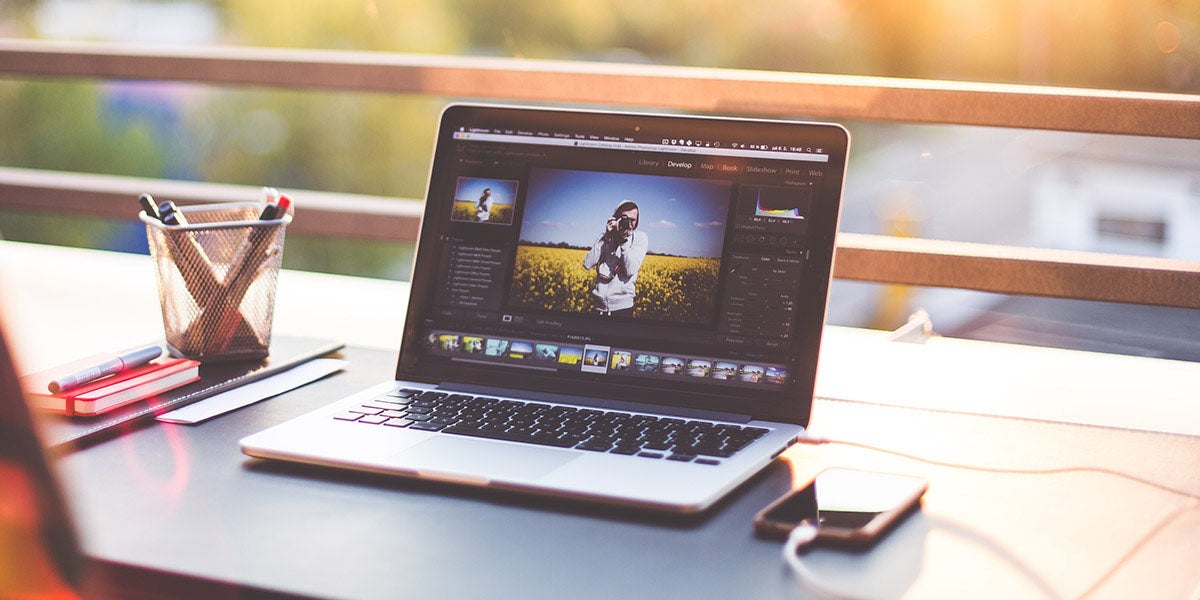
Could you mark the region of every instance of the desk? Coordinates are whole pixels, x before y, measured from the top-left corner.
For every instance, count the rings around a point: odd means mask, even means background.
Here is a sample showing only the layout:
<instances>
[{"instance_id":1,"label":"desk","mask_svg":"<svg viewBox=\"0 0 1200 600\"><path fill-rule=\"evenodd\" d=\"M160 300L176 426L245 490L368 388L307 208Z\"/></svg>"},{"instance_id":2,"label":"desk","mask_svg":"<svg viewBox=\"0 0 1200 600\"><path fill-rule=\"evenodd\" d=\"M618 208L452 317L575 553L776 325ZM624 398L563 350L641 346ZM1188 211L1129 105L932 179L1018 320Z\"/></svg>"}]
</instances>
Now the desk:
<instances>
[{"instance_id":1,"label":"desk","mask_svg":"<svg viewBox=\"0 0 1200 600\"><path fill-rule=\"evenodd\" d=\"M778 558L778 544L757 539L750 532L750 518L760 507L825 466L850 466L924 475L932 482L923 508L867 554L816 550L805 560L830 583L847 593L879 597L1071 598L1079 595L1186 502L1177 496L1109 475L1086 473L1036 476L993 474L935 466L847 446L797 447L700 519L682 519L512 494L263 462L240 455L237 439L391 375L396 355L388 348L397 337L407 288L402 284L285 271L281 279L276 333L319 335L347 340L351 368L337 376L194 427L156 424L62 458L60 464L89 554L109 561L279 591L342 598L455 597L612 598L801 597ZM1116 406L1118 397L1101 389L1107 382L1153 374L1168 380L1145 386L1138 410L1182 399L1174 385L1200 389L1197 365L947 339L923 347L884 341L881 332L828 328L819 391L842 400L820 400L814 405L813 432L945 461L1020 469L1086 465L1115 469L1200 494L1200 437L1157 431L1189 428L1160 415L1130 429L1058 421L1127 418L1138 411L1112 409L1098 417L1060 407L1092 397ZM151 268L147 258L0 242L0 307L27 371L64 359L64 338L86 353L155 336L159 328ZM1200 576L1200 508L1174 515L1093 597L1195 598ZM50 266L75 269L79 279L68 287L39 276ZM999 362L1010 377L989 376L984 387L960 383L991 372ZM1045 404L1057 411L1016 419L1021 409ZM1036 377L1021 377L1007 368L1024 364ZM91 289L86 302L79 300L80 279Z\"/></svg>"}]
</instances>

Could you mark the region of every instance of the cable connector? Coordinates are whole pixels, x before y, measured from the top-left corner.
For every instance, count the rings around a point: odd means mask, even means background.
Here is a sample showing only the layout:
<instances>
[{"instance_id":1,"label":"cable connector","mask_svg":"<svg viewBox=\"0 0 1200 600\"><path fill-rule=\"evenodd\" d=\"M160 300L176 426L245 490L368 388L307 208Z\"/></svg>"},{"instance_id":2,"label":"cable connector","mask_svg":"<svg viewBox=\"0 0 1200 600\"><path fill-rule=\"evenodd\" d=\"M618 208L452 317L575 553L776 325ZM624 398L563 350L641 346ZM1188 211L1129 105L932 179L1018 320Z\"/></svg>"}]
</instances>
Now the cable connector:
<instances>
[{"instance_id":1,"label":"cable connector","mask_svg":"<svg viewBox=\"0 0 1200 600\"><path fill-rule=\"evenodd\" d=\"M795 442L799 444L812 445L822 445L831 443L833 441L827 438L810 436L806 434L801 434L796 437Z\"/></svg>"}]
</instances>

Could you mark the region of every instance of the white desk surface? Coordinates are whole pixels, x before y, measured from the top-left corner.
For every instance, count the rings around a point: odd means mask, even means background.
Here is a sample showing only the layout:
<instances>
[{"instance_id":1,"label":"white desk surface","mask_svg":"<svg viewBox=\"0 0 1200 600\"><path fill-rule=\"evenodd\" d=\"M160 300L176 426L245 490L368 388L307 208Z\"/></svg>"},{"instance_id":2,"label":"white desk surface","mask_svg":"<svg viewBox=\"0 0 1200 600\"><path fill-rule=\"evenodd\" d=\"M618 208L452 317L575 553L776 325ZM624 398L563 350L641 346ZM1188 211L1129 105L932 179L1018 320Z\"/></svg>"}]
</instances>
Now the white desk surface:
<instances>
[{"instance_id":1,"label":"white desk surface","mask_svg":"<svg viewBox=\"0 0 1200 600\"><path fill-rule=\"evenodd\" d=\"M916 408L956 411L1200 436L1200 364L1195 363L935 337L922 344L889 342L887 332L830 326L825 331L817 388L818 396ZM0 241L0 314L19 353L20 367L28 373L79 357L117 349L163 336L152 264L147 256ZM285 270L278 281L275 333L328 338L363 347L396 350L401 331L409 292L408 283Z\"/></svg>"}]
</instances>

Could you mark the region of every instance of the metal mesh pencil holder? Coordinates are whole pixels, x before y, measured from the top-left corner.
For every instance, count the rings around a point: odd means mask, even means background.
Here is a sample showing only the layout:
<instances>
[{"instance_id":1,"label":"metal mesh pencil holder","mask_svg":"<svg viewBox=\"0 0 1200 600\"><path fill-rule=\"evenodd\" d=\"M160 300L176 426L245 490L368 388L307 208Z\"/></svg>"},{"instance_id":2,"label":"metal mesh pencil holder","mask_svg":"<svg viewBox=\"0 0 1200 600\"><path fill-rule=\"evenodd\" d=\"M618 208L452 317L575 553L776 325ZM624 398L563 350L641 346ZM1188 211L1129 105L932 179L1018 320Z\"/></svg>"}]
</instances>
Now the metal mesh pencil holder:
<instances>
[{"instance_id":1,"label":"metal mesh pencil holder","mask_svg":"<svg viewBox=\"0 0 1200 600\"><path fill-rule=\"evenodd\" d=\"M156 265L158 288L166 341L172 354L204 361L225 361L267 357L270 343L277 279L281 265L286 226L291 220L290 214L274 220L258 220L263 204L246 202L188 207L183 211L189 225L167 225L143 213L139 215L146 226L151 255Z\"/></svg>"}]
</instances>

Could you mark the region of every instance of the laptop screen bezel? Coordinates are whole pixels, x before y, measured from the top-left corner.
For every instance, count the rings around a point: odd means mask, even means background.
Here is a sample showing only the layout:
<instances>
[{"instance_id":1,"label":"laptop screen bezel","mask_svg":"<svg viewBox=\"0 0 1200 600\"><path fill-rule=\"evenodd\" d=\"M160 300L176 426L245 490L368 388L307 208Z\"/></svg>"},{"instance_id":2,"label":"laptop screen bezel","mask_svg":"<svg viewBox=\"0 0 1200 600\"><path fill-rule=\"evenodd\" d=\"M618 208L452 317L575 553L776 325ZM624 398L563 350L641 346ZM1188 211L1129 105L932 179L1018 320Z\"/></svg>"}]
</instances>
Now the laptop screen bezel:
<instances>
[{"instance_id":1,"label":"laptop screen bezel","mask_svg":"<svg viewBox=\"0 0 1200 600\"><path fill-rule=\"evenodd\" d=\"M412 274L410 298L395 378L430 383L448 382L626 401L632 397L641 404L748 415L752 418L807 425L814 393L816 368L827 305L836 231L839 218L849 141L848 131L838 124L575 110L472 104L453 104L446 107L441 116L425 198L425 207ZM422 321L433 305L441 252L439 236L447 226L439 203L432 200L434 191L444 188L456 172L454 132L465 125L500 122L563 129L583 124L630 128L648 126L677 130L680 137L691 137L700 129L708 135L746 133L748 138L819 142L829 157L825 182L834 189L825 189L822 201L834 203L832 217L819 224L822 231L810 232L817 254L826 258L818 272L804 275L817 279L801 307L819 313L819 325L812 326L814 315L809 314L810 336L788 350L812 369L802 373L794 373L786 392L741 393L731 398L726 389L714 388L710 394L655 388L650 398L644 398L645 389L636 382L580 381L519 370L426 359L421 351Z\"/></svg>"}]
</instances>

